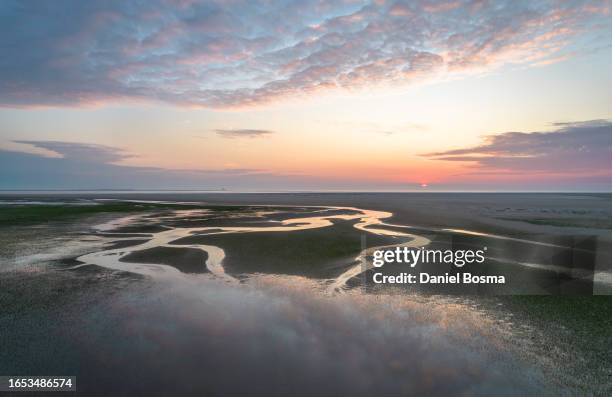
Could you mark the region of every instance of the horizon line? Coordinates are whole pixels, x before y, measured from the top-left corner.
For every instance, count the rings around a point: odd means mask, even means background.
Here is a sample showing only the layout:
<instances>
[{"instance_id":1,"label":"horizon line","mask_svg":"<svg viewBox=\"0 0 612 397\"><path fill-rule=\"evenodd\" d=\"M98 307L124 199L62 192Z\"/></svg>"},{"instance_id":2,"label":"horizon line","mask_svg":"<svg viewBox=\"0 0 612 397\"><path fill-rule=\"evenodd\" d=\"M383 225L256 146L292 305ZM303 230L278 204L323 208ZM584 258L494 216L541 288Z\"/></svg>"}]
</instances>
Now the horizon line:
<instances>
[{"instance_id":1,"label":"horizon line","mask_svg":"<svg viewBox=\"0 0 612 397\"><path fill-rule=\"evenodd\" d=\"M330 189L310 190L243 190L213 189L209 190L203 189L0 189L0 194L12 193L16 194L23 193L124 193L178 193L229 194L270 194L321 193L356 193L360 194L367 193L415 193L419 194L434 193L475 193L498 194L607 194L612 194L612 190L599 191L587 190L576 190L572 191L564 190L334 190Z\"/></svg>"}]
</instances>

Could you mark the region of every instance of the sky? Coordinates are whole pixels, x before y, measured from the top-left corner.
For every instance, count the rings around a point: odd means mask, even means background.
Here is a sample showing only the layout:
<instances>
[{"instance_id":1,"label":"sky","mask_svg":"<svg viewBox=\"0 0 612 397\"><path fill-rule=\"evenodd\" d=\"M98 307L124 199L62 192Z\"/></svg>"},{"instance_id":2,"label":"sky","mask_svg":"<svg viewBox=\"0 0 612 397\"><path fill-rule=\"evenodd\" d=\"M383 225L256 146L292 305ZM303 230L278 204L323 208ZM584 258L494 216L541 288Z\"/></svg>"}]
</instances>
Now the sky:
<instances>
[{"instance_id":1,"label":"sky","mask_svg":"<svg viewBox=\"0 0 612 397\"><path fill-rule=\"evenodd\" d=\"M251 191L336 190L387 191L612 191L612 3L608 1L397 1L385 0L363 1L199 1L183 0L124 1L4 1L0 4L0 189L181 189Z\"/></svg>"}]
</instances>

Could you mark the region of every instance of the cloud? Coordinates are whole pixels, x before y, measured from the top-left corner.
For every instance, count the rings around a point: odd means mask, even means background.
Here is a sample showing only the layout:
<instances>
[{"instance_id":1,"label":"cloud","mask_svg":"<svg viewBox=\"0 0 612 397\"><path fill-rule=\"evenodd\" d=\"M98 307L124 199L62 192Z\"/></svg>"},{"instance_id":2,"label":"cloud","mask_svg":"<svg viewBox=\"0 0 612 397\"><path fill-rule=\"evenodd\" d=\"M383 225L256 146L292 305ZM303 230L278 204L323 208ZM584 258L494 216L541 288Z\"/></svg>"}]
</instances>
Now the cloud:
<instances>
[{"instance_id":1,"label":"cloud","mask_svg":"<svg viewBox=\"0 0 612 397\"><path fill-rule=\"evenodd\" d=\"M0 61L0 106L77 106L119 101L153 101L185 106L224 108L252 106L334 90L352 90L379 85L395 87L445 76L487 70L512 63L536 65L564 58L567 45L598 26L605 31L606 1L449 1L363 1L283 0L275 2L242 0L201 2L160 0L143 2L95 0L89 1L35 2L7 0L0 3L0 24L4 27L0 40L3 55ZM588 44L582 39L581 46L587 50Z\"/></svg>"},{"instance_id":2,"label":"cloud","mask_svg":"<svg viewBox=\"0 0 612 397\"><path fill-rule=\"evenodd\" d=\"M270 130L254 129L216 129L215 132L219 135L226 138L243 138L241 137L253 138L266 136L274 133L275 132Z\"/></svg>"},{"instance_id":3,"label":"cloud","mask_svg":"<svg viewBox=\"0 0 612 397\"><path fill-rule=\"evenodd\" d=\"M472 163L475 168L474 172L483 175L522 175L526 178L535 174L573 178L597 178L612 183L612 120L593 120L592 121L564 123L554 123L555 131L537 132L509 132L485 137L485 143L479 146L428 154L424 155L436 160L466 162Z\"/></svg>"},{"instance_id":4,"label":"cloud","mask_svg":"<svg viewBox=\"0 0 612 397\"><path fill-rule=\"evenodd\" d=\"M366 178L341 178L330 176L323 177L304 173L272 171L264 169L240 167L230 164L218 169L173 169L124 165L117 162L135 156L119 148L92 144L55 141L14 141L27 146L21 151L15 151L0 149L0 189L10 190L29 189L112 189L179 190L184 189L195 190L226 189L247 191L252 190L260 191L342 189L351 190L367 188L374 189L391 189L406 188L405 183L378 181L373 182Z\"/></svg>"},{"instance_id":5,"label":"cloud","mask_svg":"<svg viewBox=\"0 0 612 397\"><path fill-rule=\"evenodd\" d=\"M31 145L36 148L50 150L58 155L52 158L42 154L0 150L0 188L7 189L118 189L146 189L150 188L163 189L213 189L244 184L252 180L260 183L270 180L288 178L289 176L271 173L265 170L242 168L214 169L210 170L169 169L120 165L115 163L133 156L121 149L101 145L54 141L16 141L14 142Z\"/></svg>"},{"instance_id":6,"label":"cloud","mask_svg":"<svg viewBox=\"0 0 612 397\"><path fill-rule=\"evenodd\" d=\"M95 144L54 141L14 140L14 143L30 145L37 148L46 150L56 154L57 156L65 159L106 164L115 163L133 156L123 150L118 148Z\"/></svg>"}]
</instances>

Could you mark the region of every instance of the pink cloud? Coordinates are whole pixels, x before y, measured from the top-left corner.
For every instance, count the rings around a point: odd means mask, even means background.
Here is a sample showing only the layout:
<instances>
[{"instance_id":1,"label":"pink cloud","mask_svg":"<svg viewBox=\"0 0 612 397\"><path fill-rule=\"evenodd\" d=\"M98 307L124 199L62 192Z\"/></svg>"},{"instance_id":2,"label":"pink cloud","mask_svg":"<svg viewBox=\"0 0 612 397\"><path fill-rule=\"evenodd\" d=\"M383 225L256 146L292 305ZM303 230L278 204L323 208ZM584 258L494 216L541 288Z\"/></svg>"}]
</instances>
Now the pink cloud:
<instances>
[{"instance_id":1,"label":"pink cloud","mask_svg":"<svg viewBox=\"0 0 612 397\"><path fill-rule=\"evenodd\" d=\"M487 71L508 64L540 66L570 57L579 52L566 48L593 29L607 30L604 18L609 6L604 2L507 2L465 1L372 2L359 0L333 3L320 0L280 3L240 1L198 3L187 1L159 1L141 4L97 2L77 3L68 14L57 2L48 16L38 20L36 12L16 12L0 44L15 51L6 54L0 74L1 106L46 106L85 105L119 99L161 101L183 106L226 108L253 106L340 89L354 90L369 86L384 85L402 86L443 76Z\"/></svg>"}]
</instances>

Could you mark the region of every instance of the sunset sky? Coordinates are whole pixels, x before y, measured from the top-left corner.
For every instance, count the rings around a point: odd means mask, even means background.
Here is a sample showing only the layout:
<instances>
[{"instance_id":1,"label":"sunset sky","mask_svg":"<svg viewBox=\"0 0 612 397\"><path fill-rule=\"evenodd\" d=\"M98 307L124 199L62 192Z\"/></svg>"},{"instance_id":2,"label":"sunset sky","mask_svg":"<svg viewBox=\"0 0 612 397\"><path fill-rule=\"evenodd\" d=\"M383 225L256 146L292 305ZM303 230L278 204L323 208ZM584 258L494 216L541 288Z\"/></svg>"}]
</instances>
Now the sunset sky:
<instances>
[{"instance_id":1,"label":"sunset sky","mask_svg":"<svg viewBox=\"0 0 612 397\"><path fill-rule=\"evenodd\" d=\"M206 1L174 0L142 1L4 1L0 2L0 189L224 189L235 190L371 190L612 191L612 5L610 1L485 1Z\"/></svg>"}]
</instances>

